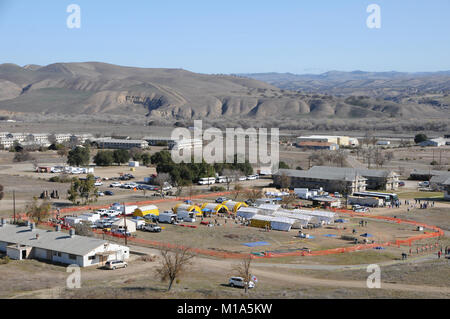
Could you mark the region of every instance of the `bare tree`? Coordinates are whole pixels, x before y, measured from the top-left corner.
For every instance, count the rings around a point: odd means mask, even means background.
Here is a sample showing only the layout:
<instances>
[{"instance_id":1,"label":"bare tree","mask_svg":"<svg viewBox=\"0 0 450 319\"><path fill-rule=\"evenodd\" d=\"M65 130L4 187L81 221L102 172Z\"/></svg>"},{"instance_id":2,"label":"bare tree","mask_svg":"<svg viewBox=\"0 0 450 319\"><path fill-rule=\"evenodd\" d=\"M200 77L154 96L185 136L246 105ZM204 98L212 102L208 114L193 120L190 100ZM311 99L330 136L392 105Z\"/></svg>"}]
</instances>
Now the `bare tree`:
<instances>
[{"instance_id":1,"label":"bare tree","mask_svg":"<svg viewBox=\"0 0 450 319\"><path fill-rule=\"evenodd\" d=\"M228 169L228 168L223 170L223 175L227 177L226 181L227 187L227 191L231 190L230 189L231 182L235 181L234 182L236 187L239 181L239 177L243 174L242 173L240 170L232 169Z\"/></svg>"},{"instance_id":2,"label":"bare tree","mask_svg":"<svg viewBox=\"0 0 450 319\"><path fill-rule=\"evenodd\" d=\"M49 201L45 200L40 203L36 197L34 197L32 202L27 205L26 208L27 213L27 217L35 221L40 222L45 219L49 217L51 208L51 204Z\"/></svg>"},{"instance_id":3,"label":"bare tree","mask_svg":"<svg viewBox=\"0 0 450 319\"><path fill-rule=\"evenodd\" d=\"M160 253L162 257L159 268L156 269L160 277L161 281L166 282L164 281L169 281L168 291L170 291L175 280L181 277L187 266L191 264L192 260L195 256L187 247L182 248L171 251L168 247L164 247L160 249Z\"/></svg>"},{"instance_id":4,"label":"bare tree","mask_svg":"<svg viewBox=\"0 0 450 319\"><path fill-rule=\"evenodd\" d=\"M158 184L159 188L161 197L163 194L163 188L171 181L171 177L169 173L159 173L154 180L157 186Z\"/></svg>"},{"instance_id":5,"label":"bare tree","mask_svg":"<svg viewBox=\"0 0 450 319\"><path fill-rule=\"evenodd\" d=\"M283 196L281 203L283 205L286 207L287 207L291 204L297 201L298 199L298 198L295 194L291 194L287 196Z\"/></svg>"},{"instance_id":6,"label":"bare tree","mask_svg":"<svg viewBox=\"0 0 450 319\"><path fill-rule=\"evenodd\" d=\"M239 184L235 184L234 189L234 198L232 199L236 200L239 196L243 190L243 187Z\"/></svg>"},{"instance_id":7,"label":"bare tree","mask_svg":"<svg viewBox=\"0 0 450 319\"><path fill-rule=\"evenodd\" d=\"M255 200L260 198L263 197L263 194L261 190L256 188L252 188L245 192L247 198L252 201L256 201Z\"/></svg>"},{"instance_id":8,"label":"bare tree","mask_svg":"<svg viewBox=\"0 0 450 319\"><path fill-rule=\"evenodd\" d=\"M249 284L251 280L252 275L251 274L251 267L252 259L250 255L246 257L240 262L240 263L233 268L234 272L236 272L238 276L243 278L244 284L245 293L247 293L248 292Z\"/></svg>"},{"instance_id":9,"label":"bare tree","mask_svg":"<svg viewBox=\"0 0 450 319\"><path fill-rule=\"evenodd\" d=\"M280 177L280 187L283 188L288 188L290 186L291 180L290 176L289 176L284 173L282 173Z\"/></svg>"}]
</instances>

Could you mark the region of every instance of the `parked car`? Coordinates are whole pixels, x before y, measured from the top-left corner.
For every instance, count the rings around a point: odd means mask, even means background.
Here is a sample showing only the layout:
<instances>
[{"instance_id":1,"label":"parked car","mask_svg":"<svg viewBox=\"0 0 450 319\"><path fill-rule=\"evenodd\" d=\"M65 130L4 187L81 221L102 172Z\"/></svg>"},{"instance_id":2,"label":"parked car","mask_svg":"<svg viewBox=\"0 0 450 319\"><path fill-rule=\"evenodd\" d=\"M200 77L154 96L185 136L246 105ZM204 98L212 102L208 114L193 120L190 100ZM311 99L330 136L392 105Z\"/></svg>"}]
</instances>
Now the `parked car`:
<instances>
[{"instance_id":1,"label":"parked car","mask_svg":"<svg viewBox=\"0 0 450 319\"><path fill-rule=\"evenodd\" d=\"M245 282L243 278L241 277L231 277L229 280L229 285L232 287L237 287L244 288L245 286ZM251 281L248 283L248 287L249 289L254 288L255 284Z\"/></svg>"},{"instance_id":2,"label":"parked car","mask_svg":"<svg viewBox=\"0 0 450 319\"><path fill-rule=\"evenodd\" d=\"M131 233L129 232L125 232L125 230L123 229L117 229L113 231L113 234L124 235L126 235L126 237L131 237Z\"/></svg>"},{"instance_id":3,"label":"parked car","mask_svg":"<svg viewBox=\"0 0 450 319\"><path fill-rule=\"evenodd\" d=\"M114 270L120 268L126 268L128 266L127 262L123 261L115 260L111 261L107 261L105 264L105 268L112 270Z\"/></svg>"},{"instance_id":4,"label":"parked car","mask_svg":"<svg viewBox=\"0 0 450 319\"><path fill-rule=\"evenodd\" d=\"M229 200L228 198L224 197L219 197L214 201L217 203L222 203Z\"/></svg>"},{"instance_id":5,"label":"parked car","mask_svg":"<svg viewBox=\"0 0 450 319\"><path fill-rule=\"evenodd\" d=\"M121 187L122 184L118 182L114 182L110 184L111 189L112 188L117 187Z\"/></svg>"},{"instance_id":6,"label":"parked car","mask_svg":"<svg viewBox=\"0 0 450 319\"><path fill-rule=\"evenodd\" d=\"M98 191L97 194L97 196L101 196L99 197L105 196L105 193L100 191Z\"/></svg>"},{"instance_id":7,"label":"parked car","mask_svg":"<svg viewBox=\"0 0 450 319\"><path fill-rule=\"evenodd\" d=\"M142 228L143 231L154 232L161 232L162 230L163 229L159 226L155 224L146 224L148 225L144 225Z\"/></svg>"},{"instance_id":8,"label":"parked car","mask_svg":"<svg viewBox=\"0 0 450 319\"><path fill-rule=\"evenodd\" d=\"M419 187L429 187L430 185L429 181L423 181L425 182L420 182L419 185Z\"/></svg>"},{"instance_id":9,"label":"parked car","mask_svg":"<svg viewBox=\"0 0 450 319\"><path fill-rule=\"evenodd\" d=\"M405 186L405 182L404 181L400 181L399 184L400 188L401 187Z\"/></svg>"},{"instance_id":10,"label":"parked car","mask_svg":"<svg viewBox=\"0 0 450 319\"><path fill-rule=\"evenodd\" d=\"M104 184L100 181L96 181L94 184L94 186L101 186Z\"/></svg>"},{"instance_id":11,"label":"parked car","mask_svg":"<svg viewBox=\"0 0 450 319\"><path fill-rule=\"evenodd\" d=\"M111 191L106 191L105 190L104 195L108 196L112 196L115 194Z\"/></svg>"}]
</instances>

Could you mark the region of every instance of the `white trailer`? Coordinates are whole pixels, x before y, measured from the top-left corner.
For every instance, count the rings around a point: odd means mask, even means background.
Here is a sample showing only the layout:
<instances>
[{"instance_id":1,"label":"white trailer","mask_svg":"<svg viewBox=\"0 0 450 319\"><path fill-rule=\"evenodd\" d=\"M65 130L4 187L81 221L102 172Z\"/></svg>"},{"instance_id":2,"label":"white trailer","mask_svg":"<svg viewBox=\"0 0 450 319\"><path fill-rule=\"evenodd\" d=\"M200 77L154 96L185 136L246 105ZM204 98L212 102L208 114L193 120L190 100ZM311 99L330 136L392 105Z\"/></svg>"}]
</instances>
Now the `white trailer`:
<instances>
[{"instance_id":1,"label":"white trailer","mask_svg":"<svg viewBox=\"0 0 450 319\"><path fill-rule=\"evenodd\" d=\"M182 211L178 211L177 213L177 217L179 220L183 220L185 222L194 222L196 221L195 217L196 213L194 212Z\"/></svg>"},{"instance_id":2,"label":"white trailer","mask_svg":"<svg viewBox=\"0 0 450 319\"><path fill-rule=\"evenodd\" d=\"M135 205L129 205L124 207L124 205L114 205L116 206L111 206L110 209L113 210L119 211L122 214L124 214L128 216L131 215L133 215L134 211L139 207Z\"/></svg>"},{"instance_id":3,"label":"white trailer","mask_svg":"<svg viewBox=\"0 0 450 319\"><path fill-rule=\"evenodd\" d=\"M95 212L93 213L86 213L79 216L79 218L92 223L93 225L97 220L101 219L101 217L100 213Z\"/></svg>"},{"instance_id":4,"label":"white trailer","mask_svg":"<svg viewBox=\"0 0 450 319\"><path fill-rule=\"evenodd\" d=\"M175 222L177 218L177 214L172 213L174 212L169 211L165 211L165 212L159 214L158 219L159 222L162 223L173 223Z\"/></svg>"}]
</instances>

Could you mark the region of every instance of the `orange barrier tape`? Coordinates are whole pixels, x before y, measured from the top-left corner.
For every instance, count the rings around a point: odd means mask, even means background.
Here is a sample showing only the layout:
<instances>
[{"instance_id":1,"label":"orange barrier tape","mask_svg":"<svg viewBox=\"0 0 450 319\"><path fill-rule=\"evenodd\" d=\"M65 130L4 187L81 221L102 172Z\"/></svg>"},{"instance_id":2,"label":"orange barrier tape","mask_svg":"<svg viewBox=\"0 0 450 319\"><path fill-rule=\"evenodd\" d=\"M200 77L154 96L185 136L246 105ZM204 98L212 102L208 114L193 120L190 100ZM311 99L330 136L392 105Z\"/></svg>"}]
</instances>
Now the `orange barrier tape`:
<instances>
[{"instance_id":1,"label":"orange barrier tape","mask_svg":"<svg viewBox=\"0 0 450 319\"><path fill-rule=\"evenodd\" d=\"M412 242L420 240L433 238L443 236L444 234L443 230L435 226L409 220L404 220L396 218L384 216L373 216L362 213L356 213L352 211L340 209L341 210L334 209L334 211L351 215L389 221L399 223L409 224L419 226L425 228L434 230L436 232L431 232L420 235L410 237L404 240L397 240L394 242L363 244L354 245L349 247L341 247L325 250L307 252L303 251L280 253L267 252L262 256L256 256L251 254L222 252L209 249L189 248L189 250L198 254L221 258L244 258L249 256L254 259L259 258L275 258L291 256L319 256L344 253L370 249L377 247L408 245L411 246ZM172 249L177 249L188 248L184 246L147 240L134 237L127 237L129 241L155 247L166 247ZM124 238L124 235L118 234L108 233L98 230L94 230L95 233L102 234L119 238ZM223 193L217 193L200 196L200 198L226 195L232 192L227 192ZM139 204L146 203L152 203L166 201L183 200L182 198L176 199L167 199L145 202L139 202ZM27 215L18 213L19 219L27 220ZM41 224L46 224L50 226L57 226L50 222L44 222ZM432 248L432 246L427 245L422 250ZM62 225L62 228L71 228Z\"/></svg>"}]
</instances>

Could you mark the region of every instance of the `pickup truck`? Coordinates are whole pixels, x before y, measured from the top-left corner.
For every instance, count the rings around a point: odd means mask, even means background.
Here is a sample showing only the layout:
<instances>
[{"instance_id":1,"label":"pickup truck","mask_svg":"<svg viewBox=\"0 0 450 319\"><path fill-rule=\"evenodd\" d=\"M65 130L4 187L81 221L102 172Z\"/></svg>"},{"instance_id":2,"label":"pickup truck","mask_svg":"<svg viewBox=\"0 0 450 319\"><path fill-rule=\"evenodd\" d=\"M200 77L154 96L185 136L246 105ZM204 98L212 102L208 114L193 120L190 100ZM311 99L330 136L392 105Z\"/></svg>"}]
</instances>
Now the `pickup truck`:
<instances>
[{"instance_id":1,"label":"pickup truck","mask_svg":"<svg viewBox=\"0 0 450 319\"><path fill-rule=\"evenodd\" d=\"M149 224L142 226L142 230L144 231L153 232L161 232L161 227L155 224Z\"/></svg>"}]
</instances>

